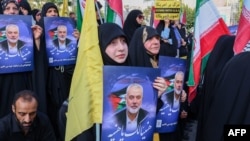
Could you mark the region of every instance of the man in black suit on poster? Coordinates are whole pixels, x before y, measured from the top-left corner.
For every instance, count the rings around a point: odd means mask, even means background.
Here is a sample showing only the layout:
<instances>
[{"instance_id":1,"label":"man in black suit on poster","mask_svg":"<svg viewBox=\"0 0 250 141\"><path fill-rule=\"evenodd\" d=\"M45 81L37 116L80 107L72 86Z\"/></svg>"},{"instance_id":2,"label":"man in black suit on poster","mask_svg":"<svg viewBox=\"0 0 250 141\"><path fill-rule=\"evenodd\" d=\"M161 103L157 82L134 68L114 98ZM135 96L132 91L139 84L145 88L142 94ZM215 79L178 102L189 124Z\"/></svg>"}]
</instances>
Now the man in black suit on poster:
<instances>
[{"instance_id":1,"label":"man in black suit on poster","mask_svg":"<svg viewBox=\"0 0 250 141\"><path fill-rule=\"evenodd\" d=\"M182 71L178 71L177 73L176 71L174 82L174 88L173 92L166 94L166 101L171 107L171 109L179 109L180 107L181 97L182 94L186 92L183 89L184 77L184 73Z\"/></svg>"},{"instance_id":2,"label":"man in black suit on poster","mask_svg":"<svg viewBox=\"0 0 250 141\"><path fill-rule=\"evenodd\" d=\"M115 114L117 124L123 130L127 132L134 132L137 128L137 127L141 125L142 122L146 119L148 112L145 110L141 108L142 101L143 97L143 87L139 84L135 83L131 83L127 88L125 99L126 101L126 108L122 110Z\"/></svg>"},{"instance_id":3,"label":"man in black suit on poster","mask_svg":"<svg viewBox=\"0 0 250 141\"><path fill-rule=\"evenodd\" d=\"M65 51L68 47L69 43L70 45L71 40L67 38L67 27L64 25L59 25L57 28L57 34L58 38L54 40L53 41L54 46L59 50L57 51Z\"/></svg>"},{"instance_id":4,"label":"man in black suit on poster","mask_svg":"<svg viewBox=\"0 0 250 141\"><path fill-rule=\"evenodd\" d=\"M23 45L24 47L25 42L20 40L19 39L19 27L17 25L13 24L8 24L6 27L6 37L7 39L1 42L0 45L1 49L7 53L8 55L12 55L14 56L18 55L22 56L22 50L21 52Z\"/></svg>"}]
</instances>

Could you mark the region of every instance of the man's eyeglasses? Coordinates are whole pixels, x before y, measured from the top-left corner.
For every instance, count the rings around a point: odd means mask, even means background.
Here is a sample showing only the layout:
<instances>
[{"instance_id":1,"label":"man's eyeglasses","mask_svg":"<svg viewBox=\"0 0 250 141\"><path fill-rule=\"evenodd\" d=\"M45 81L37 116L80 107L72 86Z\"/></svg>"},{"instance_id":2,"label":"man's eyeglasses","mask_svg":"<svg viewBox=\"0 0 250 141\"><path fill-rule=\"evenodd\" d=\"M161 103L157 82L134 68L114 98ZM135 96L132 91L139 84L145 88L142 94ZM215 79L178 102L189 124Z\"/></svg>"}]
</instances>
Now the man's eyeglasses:
<instances>
[{"instance_id":1,"label":"man's eyeglasses","mask_svg":"<svg viewBox=\"0 0 250 141\"><path fill-rule=\"evenodd\" d=\"M139 20L140 19L144 19L144 16L140 14L141 15L138 15Z\"/></svg>"}]
</instances>

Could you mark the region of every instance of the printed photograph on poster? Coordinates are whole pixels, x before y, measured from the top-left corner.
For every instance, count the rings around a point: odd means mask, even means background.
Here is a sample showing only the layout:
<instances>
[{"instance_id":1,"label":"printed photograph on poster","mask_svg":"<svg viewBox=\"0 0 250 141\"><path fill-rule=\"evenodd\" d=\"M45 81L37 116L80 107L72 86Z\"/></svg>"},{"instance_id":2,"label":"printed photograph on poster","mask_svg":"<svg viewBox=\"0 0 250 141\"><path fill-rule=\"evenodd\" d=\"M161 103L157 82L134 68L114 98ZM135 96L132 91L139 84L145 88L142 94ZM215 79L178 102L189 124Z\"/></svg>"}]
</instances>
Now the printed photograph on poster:
<instances>
[{"instance_id":1,"label":"printed photograph on poster","mask_svg":"<svg viewBox=\"0 0 250 141\"><path fill-rule=\"evenodd\" d=\"M8 16L10 15L0 15L0 74L5 73L23 72L28 71L32 71L33 69L33 35L31 27L32 25L32 17L30 16L16 15Z\"/></svg>"},{"instance_id":2,"label":"printed photograph on poster","mask_svg":"<svg viewBox=\"0 0 250 141\"><path fill-rule=\"evenodd\" d=\"M186 60L178 58L163 56L159 56L159 67L161 70L161 76L164 77L168 87L166 91L161 97L161 99L163 103L163 105L159 110L156 117L156 132L162 133L171 132L175 131L178 121L180 110L180 99L181 95L185 92L183 89L185 75L186 69Z\"/></svg>"},{"instance_id":3,"label":"printed photograph on poster","mask_svg":"<svg viewBox=\"0 0 250 141\"><path fill-rule=\"evenodd\" d=\"M108 66L104 66L103 73L104 73L103 100L103 110L102 133L102 140L121 140L126 141L139 140L143 141L152 140L155 126L156 105L158 96L157 91L154 89L152 84L157 76L160 76L160 69L137 67L126 67Z\"/></svg>"},{"instance_id":4,"label":"printed photograph on poster","mask_svg":"<svg viewBox=\"0 0 250 141\"><path fill-rule=\"evenodd\" d=\"M46 47L47 54L48 58L49 66L55 66L64 65L75 64L76 60L77 52L77 39L73 36L73 32L74 32L76 27L75 23L71 18L67 17L45 17L44 20L45 29Z\"/></svg>"}]
</instances>

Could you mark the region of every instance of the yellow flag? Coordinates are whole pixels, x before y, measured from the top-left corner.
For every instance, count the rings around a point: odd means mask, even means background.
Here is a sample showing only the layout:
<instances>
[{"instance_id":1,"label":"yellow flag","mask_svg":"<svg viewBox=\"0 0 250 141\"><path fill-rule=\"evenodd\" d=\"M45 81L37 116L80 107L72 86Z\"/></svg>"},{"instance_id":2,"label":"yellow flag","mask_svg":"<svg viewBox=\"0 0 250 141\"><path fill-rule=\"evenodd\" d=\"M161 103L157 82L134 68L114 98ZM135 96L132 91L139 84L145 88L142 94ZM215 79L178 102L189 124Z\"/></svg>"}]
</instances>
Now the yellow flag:
<instances>
[{"instance_id":1,"label":"yellow flag","mask_svg":"<svg viewBox=\"0 0 250 141\"><path fill-rule=\"evenodd\" d=\"M73 76L71 86L69 100L68 110L67 115L66 136L65 141L69 141L73 138L92 126L94 122L95 123L101 123L102 118L103 80L102 68L103 64L101 54L99 47L97 24L95 11L94 0L87 0L85 9L84 16L79 43L79 47L76 65Z\"/></svg>"},{"instance_id":2,"label":"yellow flag","mask_svg":"<svg viewBox=\"0 0 250 141\"><path fill-rule=\"evenodd\" d=\"M69 15L68 10L68 0L63 0L63 6L61 11L60 16L64 17L68 17L68 13Z\"/></svg>"}]
</instances>

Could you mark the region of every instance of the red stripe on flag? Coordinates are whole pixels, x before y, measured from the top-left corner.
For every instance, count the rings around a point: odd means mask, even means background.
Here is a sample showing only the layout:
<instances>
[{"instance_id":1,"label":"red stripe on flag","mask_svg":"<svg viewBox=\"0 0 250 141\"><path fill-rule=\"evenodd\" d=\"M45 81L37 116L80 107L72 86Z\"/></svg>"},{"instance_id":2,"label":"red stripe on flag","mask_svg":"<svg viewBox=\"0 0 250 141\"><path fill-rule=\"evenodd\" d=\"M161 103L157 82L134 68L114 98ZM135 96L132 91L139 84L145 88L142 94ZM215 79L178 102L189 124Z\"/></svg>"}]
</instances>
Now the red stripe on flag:
<instances>
[{"instance_id":1,"label":"red stripe on flag","mask_svg":"<svg viewBox=\"0 0 250 141\"><path fill-rule=\"evenodd\" d=\"M234 46L234 53L237 54L243 51L244 48L250 39L250 34L245 32L248 31L249 31L250 27L250 11L247 10L245 6L244 6L242 10L242 11L239 23L238 30L237 32L235 41Z\"/></svg>"},{"instance_id":2,"label":"red stripe on flag","mask_svg":"<svg viewBox=\"0 0 250 141\"><path fill-rule=\"evenodd\" d=\"M208 62L201 60L203 59L208 55L210 54L213 49L216 42L221 35L230 34L230 33L225 23L222 18L219 18L217 22L210 27L206 32L201 35L200 42L200 51L196 56L196 58L194 58L193 67L194 82L195 82L194 86L189 86L189 97L188 99L189 103L195 98L196 94L196 90L200 80L200 77L203 72L200 72L205 68L201 68L201 66L206 66L206 63Z\"/></svg>"},{"instance_id":3,"label":"red stripe on flag","mask_svg":"<svg viewBox=\"0 0 250 141\"><path fill-rule=\"evenodd\" d=\"M123 24L123 9L122 5L123 7L122 0L108 0L108 1L110 8L118 14L122 21Z\"/></svg>"},{"instance_id":4,"label":"red stripe on flag","mask_svg":"<svg viewBox=\"0 0 250 141\"><path fill-rule=\"evenodd\" d=\"M201 56L199 53L197 57L194 61L193 64L193 72L195 84L194 86L189 86L189 91L188 102L191 103L191 102L196 96L197 91L196 91L197 89L195 88L197 88L200 77L200 71L201 67L200 69L201 63Z\"/></svg>"},{"instance_id":5,"label":"red stripe on flag","mask_svg":"<svg viewBox=\"0 0 250 141\"><path fill-rule=\"evenodd\" d=\"M200 41L201 45L201 57L203 58L210 53L213 49L216 42L220 36L225 34L229 34L229 31L225 23L221 17L211 28L210 26L210 29L206 32L204 36L202 36Z\"/></svg>"}]
</instances>

